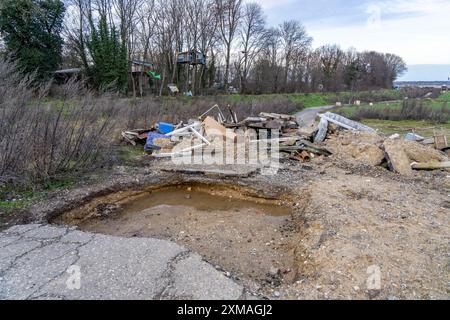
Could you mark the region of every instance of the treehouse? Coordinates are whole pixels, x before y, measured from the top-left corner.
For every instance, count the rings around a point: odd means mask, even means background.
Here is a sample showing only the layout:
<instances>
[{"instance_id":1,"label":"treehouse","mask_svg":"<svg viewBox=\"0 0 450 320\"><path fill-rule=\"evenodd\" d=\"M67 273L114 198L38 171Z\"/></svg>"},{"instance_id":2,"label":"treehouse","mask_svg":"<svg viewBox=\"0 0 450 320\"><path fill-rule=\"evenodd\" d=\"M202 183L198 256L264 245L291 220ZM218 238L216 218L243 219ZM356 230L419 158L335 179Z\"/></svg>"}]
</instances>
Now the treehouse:
<instances>
[{"instance_id":1,"label":"treehouse","mask_svg":"<svg viewBox=\"0 0 450 320\"><path fill-rule=\"evenodd\" d=\"M182 52L178 54L177 59L177 64L201 65L206 65L206 55L201 52L197 50L192 50L190 51Z\"/></svg>"},{"instance_id":2,"label":"treehouse","mask_svg":"<svg viewBox=\"0 0 450 320\"><path fill-rule=\"evenodd\" d=\"M131 63L131 69L132 73L139 73L143 72L152 71L154 66L153 65L153 64L149 62L136 60L132 60Z\"/></svg>"},{"instance_id":3,"label":"treehouse","mask_svg":"<svg viewBox=\"0 0 450 320\"><path fill-rule=\"evenodd\" d=\"M153 84L153 78L152 73L154 66L151 62L136 60L130 60L131 68L129 74L130 75L129 80L130 80L129 85L130 88L133 88L139 96L144 96L151 93Z\"/></svg>"}]
</instances>

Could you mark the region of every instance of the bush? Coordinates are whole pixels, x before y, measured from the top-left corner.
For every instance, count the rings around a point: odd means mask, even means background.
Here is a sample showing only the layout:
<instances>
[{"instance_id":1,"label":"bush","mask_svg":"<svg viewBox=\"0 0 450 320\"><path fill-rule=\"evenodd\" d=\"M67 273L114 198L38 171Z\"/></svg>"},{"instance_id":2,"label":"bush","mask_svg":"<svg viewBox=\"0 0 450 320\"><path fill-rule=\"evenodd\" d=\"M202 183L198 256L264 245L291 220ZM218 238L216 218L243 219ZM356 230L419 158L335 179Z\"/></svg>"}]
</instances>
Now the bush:
<instances>
[{"instance_id":1,"label":"bush","mask_svg":"<svg viewBox=\"0 0 450 320\"><path fill-rule=\"evenodd\" d=\"M115 110L113 106L101 99L95 99L91 93L83 89L79 84L70 82L65 85L62 90L64 94L62 99L50 102L45 100L45 96L49 85L36 88L32 87L33 77L21 77L17 71L16 66L8 62L0 62L0 182L27 183L47 180L55 175L84 169L99 164L99 160L108 146L108 138L105 134L112 128Z\"/></svg>"},{"instance_id":2,"label":"bush","mask_svg":"<svg viewBox=\"0 0 450 320\"><path fill-rule=\"evenodd\" d=\"M114 108L118 110L117 115L117 128L123 129L140 128L148 127L159 121L163 121L173 123L185 122L190 119L196 119L216 104L219 105L222 112L226 117L231 117L228 106L237 113L238 119L242 120L250 116L257 116L262 112L270 112L286 114L291 114L303 109L302 104L290 101L288 97L283 96L271 98L270 100L253 99L249 99L234 101L232 96L218 96L214 97L175 98L165 97L154 98L150 97L135 100L129 99L118 99L113 102ZM218 112L212 111L210 115L215 116Z\"/></svg>"}]
</instances>

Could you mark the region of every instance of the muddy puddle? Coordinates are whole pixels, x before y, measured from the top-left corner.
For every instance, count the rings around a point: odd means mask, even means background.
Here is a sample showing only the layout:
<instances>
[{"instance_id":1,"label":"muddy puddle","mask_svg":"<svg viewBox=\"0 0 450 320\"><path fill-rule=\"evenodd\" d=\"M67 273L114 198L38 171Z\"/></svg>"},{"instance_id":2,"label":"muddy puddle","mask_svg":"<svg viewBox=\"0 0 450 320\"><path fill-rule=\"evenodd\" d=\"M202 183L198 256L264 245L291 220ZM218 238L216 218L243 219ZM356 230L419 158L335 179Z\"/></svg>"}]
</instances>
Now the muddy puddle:
<instances>
[{"instance_id":1,"label":"muddy puddle","mask_svg":"<svg viewBox=\"0 0 450 320\"><path fill-rule=\"evenodd\" d=\"M273 216L288 216L293 212L289 207L280 205L273 201L268 203L268 201L253 201L245 199L238 199L232 196L221 195L220 193L212 193L197 187L173 187L154 191L140 196L132 201L123 205L121 214L125 216L132 216L136 214L143 213L147 215L156 214L164 214L168 215L179 214L180 208L187 210L201 211L205 214L212 211L231 211L238 212L243 209L250 208L254 209L258 214Z\"/></svg>"},{"instance_id":2,"label":"muddy puddle","mask_svg":"<svg viewBox=\"0 0 450 320\"><path fill-rule=\"evenodd\" d=\"M275 287L284 282L294 281L296 277L296 248L295 244L298 240L298 231L293 231L292 224L297 209L288 200L270 199L253 196L249 191L232 187L200 185L180 185L136 192L126 191L95 199L81 208L66 213L55 219L53 223L76 225L82 230L104 234L128 237L149 237L170 240L185 246L198 253L215 266L219 267L240 279L255 281L260 284Z\"/></svg>"}]
</instances>

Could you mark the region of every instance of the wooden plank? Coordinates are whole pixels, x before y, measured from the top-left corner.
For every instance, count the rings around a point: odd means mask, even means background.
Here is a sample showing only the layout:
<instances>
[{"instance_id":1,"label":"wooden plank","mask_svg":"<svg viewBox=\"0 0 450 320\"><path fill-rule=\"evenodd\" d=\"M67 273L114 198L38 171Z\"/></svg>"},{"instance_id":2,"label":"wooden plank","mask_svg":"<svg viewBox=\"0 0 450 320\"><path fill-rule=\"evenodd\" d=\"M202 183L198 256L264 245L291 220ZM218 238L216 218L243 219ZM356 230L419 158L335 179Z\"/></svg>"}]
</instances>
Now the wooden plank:
<instances>
[{"instance_id":1,"label":"wooden plank","mask_svg":"<svg viewBox=\"0 0 450 320\"><path fill-rule=\"evenodd\" d=\"M295 117L290 115L279 114L275 113L265 113L264 112L260 113L260 116L263 117L275 119L289 121L295 121Z\"/></svg>"},{"instance_id":2,"label":"wooden plank","mask_svg":"<svg viewBox=\"0 0 450 320\"><path fill-rule=\"evenodd\" d=\"M448 148L448 144L447 137L444 135L435 135L434 138L435 142L435 146L437 150L443 150L447 148Z\"/></svg>"},{"instance_id":3,"label":"wooden plank","mask_svg":"<svg viewBox=\"0 0 450 320\"><path fill-rule=\"evenodd\" d=\"M251 123L247 125L248 127L252 128L261 129L280 130L282 129L283 124L281 121L277 120L271 120L269 121L257 123Z\"/></svg>"},{"instance_id":4,"label":"wooden plank","mask_svg":"<svg viewBox=\"0 0 450 320\"><path fill-rule=\"evenodd\" d=\"M450 161L446 162L439 162L419 163L414 163L411 165L412 169L417 170L432 170L449 169L450 167Z\"/></svg>"}]
</instances>

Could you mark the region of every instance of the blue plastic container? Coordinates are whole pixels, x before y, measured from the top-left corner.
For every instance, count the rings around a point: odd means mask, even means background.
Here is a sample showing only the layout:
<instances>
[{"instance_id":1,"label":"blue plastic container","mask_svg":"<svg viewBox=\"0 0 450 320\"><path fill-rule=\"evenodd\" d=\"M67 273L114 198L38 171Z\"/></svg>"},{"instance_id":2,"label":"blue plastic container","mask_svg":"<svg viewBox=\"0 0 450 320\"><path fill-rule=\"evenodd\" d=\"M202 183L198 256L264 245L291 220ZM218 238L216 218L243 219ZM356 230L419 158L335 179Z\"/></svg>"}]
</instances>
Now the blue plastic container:
<instances>
[{"instance_id":1,"label":"blue plastic container","mask_svg":"<svg viewBox=\"0 0 450 320\"><path fill-rule=\"evenodd\" d=\"M162 122L159 122L158 124L158 128L159 132L163 134L167 134L173 132L175 127L173 124L166 123Z\"/></svg>"},{"instance_id":2,"label":"blue plastic container","mask_svg":"<svg viewBox=\"0 0 450 320\"><path fill-rule=\"evenodd\" d=\"M166 139L170 139L171 138L163 134L161 134L154 132L149 132L146 144L144 148L147 151L158 150L162 149L160 147L156 146L153 144L155 139L159 139L162 138Z\"/></svg>"}]
</instances>

